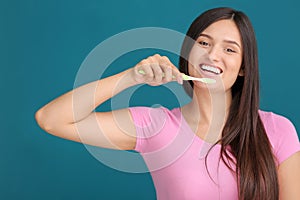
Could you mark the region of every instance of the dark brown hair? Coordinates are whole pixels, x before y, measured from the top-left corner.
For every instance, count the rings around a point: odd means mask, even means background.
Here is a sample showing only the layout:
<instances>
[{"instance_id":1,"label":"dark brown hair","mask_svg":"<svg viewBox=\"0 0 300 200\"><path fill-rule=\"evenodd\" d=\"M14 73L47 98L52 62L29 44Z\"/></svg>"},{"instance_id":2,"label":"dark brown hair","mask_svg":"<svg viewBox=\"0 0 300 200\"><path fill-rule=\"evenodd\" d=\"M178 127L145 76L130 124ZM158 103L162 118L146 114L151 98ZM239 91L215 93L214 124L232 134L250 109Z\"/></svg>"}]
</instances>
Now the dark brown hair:
<instances>
[{"instance_id":1,"label":"dark brown hair","mask_svg":"<svg viewBox=\"0 0 300 200\"><path fill-rule=\"evenodd\" d=\"M210 25L215 22L224 19L232 19L238 27L242 40L243 52L241 68L244 70L244 76L239 76L231 88L232 92L232 103L230 108L229 115L222 132L222 137L219 142L222 144L221 153L221 157L223 161L230 169L235 170L238 182L239 195L239 199L248 200L275 200L279 198L279 191L276 162L264 127L258 112L259 108L259 81L258 64L257 45L254 31L250 21L244 13L230 8L215 8L205 12L195 19L191 25L187 33L181 49L181 55L179 61L179 70L184 73L188 74L188 63L187 58L195 42L189 39L197 40L198 36ZM193 82L187 82L184 86L187 93L192 97ZM228 164L228 159L236 164L234 169L232 169ZM229 154L235 155L235 161L231 158ZM229 153L227 149L231 149Z\"/></svg>"}]
</instances>

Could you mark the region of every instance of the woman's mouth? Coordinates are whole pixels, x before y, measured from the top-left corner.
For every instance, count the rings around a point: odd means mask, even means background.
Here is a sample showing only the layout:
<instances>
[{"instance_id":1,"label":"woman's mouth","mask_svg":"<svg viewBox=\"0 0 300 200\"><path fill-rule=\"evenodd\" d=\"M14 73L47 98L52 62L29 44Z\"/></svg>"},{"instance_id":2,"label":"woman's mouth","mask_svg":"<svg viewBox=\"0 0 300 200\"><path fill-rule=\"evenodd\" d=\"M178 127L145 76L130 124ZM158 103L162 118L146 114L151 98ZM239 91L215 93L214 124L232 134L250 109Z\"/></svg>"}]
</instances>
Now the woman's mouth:
<instances>
[{"instance_id":1,"label":"woman's mouth","mask_svg":"<svg viewBox=\"0 0 300 200\"><path fill-rule=\"evenodd\" d=\"M199 65L201 70L204 74L205 74L209 76L220 75L223 71L222 69L216 66L205 64L201 64Z\"/></svg>"}]
</instances>

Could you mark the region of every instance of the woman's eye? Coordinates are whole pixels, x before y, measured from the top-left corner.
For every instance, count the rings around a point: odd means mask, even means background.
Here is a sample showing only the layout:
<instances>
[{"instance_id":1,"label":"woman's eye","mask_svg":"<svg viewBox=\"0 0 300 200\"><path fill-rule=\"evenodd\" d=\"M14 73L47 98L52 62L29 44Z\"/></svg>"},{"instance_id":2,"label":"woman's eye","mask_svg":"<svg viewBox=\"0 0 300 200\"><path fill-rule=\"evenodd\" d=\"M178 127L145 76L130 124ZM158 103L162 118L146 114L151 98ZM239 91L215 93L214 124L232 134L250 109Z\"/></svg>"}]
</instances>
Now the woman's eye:
<instances>
[{"instance_id":1,"label":"woman's eye","mask_svg":"<svg viewBox=\"0 0 300 200\"><path fill-rule=\"evenodd\" d=\"M230 48L226 48L225 51L231 53L235 53L236 51Z\"/></svg>"},{"instance_id":2,"label":"woman's eye","mask_svg":"<svg viewBox=\"0 0 300 200\"><path fill-rule=\"evenodd\" d=\"M208 43L204 41L200 41L199 44L203 46L209 46L209 43Z\"/></svg>"}]
</instances>

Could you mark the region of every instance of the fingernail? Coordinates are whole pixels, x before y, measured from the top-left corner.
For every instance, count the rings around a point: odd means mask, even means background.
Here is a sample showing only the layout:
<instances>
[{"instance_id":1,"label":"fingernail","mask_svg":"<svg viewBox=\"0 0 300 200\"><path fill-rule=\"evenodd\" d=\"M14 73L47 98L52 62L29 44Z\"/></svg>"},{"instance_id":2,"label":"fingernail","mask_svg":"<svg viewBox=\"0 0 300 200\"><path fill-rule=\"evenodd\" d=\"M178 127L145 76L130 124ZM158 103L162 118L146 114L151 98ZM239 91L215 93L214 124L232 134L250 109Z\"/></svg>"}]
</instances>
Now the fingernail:
<instances>
[{"instance_id":1,"label":"fingernail","mask_svg":"<svg viewBox=\"0 0 300 200\"><path fill-rule=\"evenodd\" d=\"M178 83L182 85L183 84L183 80L181 76L177 77L177 79Z\"/></svg>"}]
</instances>

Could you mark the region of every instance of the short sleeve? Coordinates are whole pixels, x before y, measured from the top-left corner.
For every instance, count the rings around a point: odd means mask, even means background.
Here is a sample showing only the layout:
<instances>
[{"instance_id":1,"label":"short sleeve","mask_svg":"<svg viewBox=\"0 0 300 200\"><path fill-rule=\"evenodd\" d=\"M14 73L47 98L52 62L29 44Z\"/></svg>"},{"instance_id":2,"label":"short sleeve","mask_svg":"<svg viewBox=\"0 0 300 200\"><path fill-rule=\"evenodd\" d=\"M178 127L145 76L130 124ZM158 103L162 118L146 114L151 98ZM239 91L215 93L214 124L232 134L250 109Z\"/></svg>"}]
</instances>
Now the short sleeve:
<instances>
[{"instance_id":1,"label":"short sleeve","mask_svg":"<svg viewBox=\"0 0 300 200\"><path fill-rule=\"evenodd\" d=\"M163 128L165 124L167 119L166 114L162 108L140 107L133 107L129 108L136 131L136 145L134 150L141 153L148 151L151 151L151 148L156 146L152 144L150 148L149 144L151 139L152 138L160 133Z\"/></svg>"},{"instance_id":2,"label":"short sleeve","mask_svg":"<svg viewBox=\"0 0 300 200\"><path fill-rule=\"evenodd\" d=\"M291 121L285 117L272 113L272 119L274 127L274 131L275 131L273 135L275 136L277 140L275 143L276 145L274 150L278 160L279 164L286 160L288 158L295 153L299 151L300 151L300 145L298 136L295 128Z\"/></svg>"}]
</instances>

